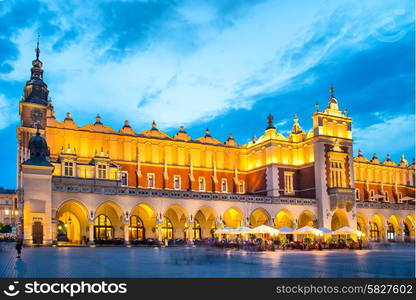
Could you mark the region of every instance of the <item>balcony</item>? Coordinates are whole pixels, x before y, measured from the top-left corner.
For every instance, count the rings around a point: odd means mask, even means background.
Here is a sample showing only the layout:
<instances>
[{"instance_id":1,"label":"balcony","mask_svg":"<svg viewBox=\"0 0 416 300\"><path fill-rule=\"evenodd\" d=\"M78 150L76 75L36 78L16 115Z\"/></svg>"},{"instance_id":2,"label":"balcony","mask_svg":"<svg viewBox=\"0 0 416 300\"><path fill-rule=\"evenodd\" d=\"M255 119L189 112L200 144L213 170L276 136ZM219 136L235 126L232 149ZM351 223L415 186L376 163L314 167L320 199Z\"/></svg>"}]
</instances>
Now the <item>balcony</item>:
<instances>
[{"instance_id":1,"label":"balcony","mask_svg":"<svg viewBox=\"0 0 416 300\"><path fill-rule=\"evenodd\" d=\"M262 196L247 194L217 193L209 192L202 192L179 190L148 189L142 188L137 188L121 186L121 181L111 180L80 178L54 176L52 180L52 190L56 192L81 193L92 193L112 195L120 195L144 197L172 198L189 199L195 199L213 201L251 202L252 203L285 204L298 205L316 205L316 200L308 198L282 197L278 197Z\"/></svg>"}]
</instances>

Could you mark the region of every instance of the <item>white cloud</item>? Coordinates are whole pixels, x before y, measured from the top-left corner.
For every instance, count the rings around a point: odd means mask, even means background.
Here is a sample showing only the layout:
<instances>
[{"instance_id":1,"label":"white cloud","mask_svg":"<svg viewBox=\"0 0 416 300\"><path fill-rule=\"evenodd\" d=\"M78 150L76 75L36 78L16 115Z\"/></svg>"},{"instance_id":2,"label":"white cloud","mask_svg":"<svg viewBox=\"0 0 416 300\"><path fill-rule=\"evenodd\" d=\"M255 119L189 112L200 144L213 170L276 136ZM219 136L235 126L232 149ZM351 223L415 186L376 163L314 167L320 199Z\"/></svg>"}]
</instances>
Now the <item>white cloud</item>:
<instances>
[{"instance_id":1,"label":"white cloud","mask_svg":"<svg viewBox=\"0 0 416 300\"><path fill-rule=\"evenodd\" d=\"M397 161L402 153L415 153L415 116L413 113L408 115L403 115L390 118L384 118L383 122L378 123L365 127L354 128L354 144L355 150L361 149L366 157L370 158L373 153L377 153L380 160L384 159L386 154L388 153L394 156L393 158Z\"/></svg>"},{"instance_id":2,"label":"white cloud","mask_svg":"<svg viewBox=\"0 0 416 300\"><path fill-rule=\"evenodd\" d=\"M349 43L356 44L373 32L359 18L363 6L355 7L351 5L343 8L347 18L338 32L329 38L321 45L308 49L300 56L292 59L286 55L288 50L300 50L310 37L312 24L320 20L320 29L325 30L331 15L341 4L324 1L320 3L299 1L284 2L270 1L253 7L230 26L220 31L215 29L216 10L212 7L206 11L203 6L191 10L187 7L178 10L185 22L198 25L203 23L199 37L210 31L209 40L202 40L196 49L187 53L176 50L177 40L169 40L166 34L159 40L156 36L147 48L127 55L120 61L103 60L103 53L110 48L110 42L96 45L96 38L101 32L100 24L90 27L78 41L59 51L52 51L49 46L55 41L42 41L41 57L45 66L45 79L50 88L50 92L58 117L63 117L66 111L72 111L75 120L81 124L92 122L96 113L100 112L104 121L109 120L121 125L124 119L129 119L135 128L155 119L163 128L175 127L212 119L232 109L244 108L248 110L261 94L277 91L289 80L317 64L328 51ZM14 39L21 54L16 61L11 61L15 71L1 77L6 80L23 80L27 78L33 54L34 37L37 33L33 27L18 31ZM64 15L56 23L68 25L71 20ZM373 13L380 9L381 4L374 4ZM349 29L354 26L354 34L348 37ZM169 21L162 30L169 32ZM89 13L77 11L84 17Z\"/></svg>"},{"instance_id":3,"label":"white cloud","mask_svg":"<svg viewBox=\"0 0 416 300\"><path fill-rule=\"evenodd\" d=\"M0 94L0 130L17 121L17 115L12 113L12 108L10 104L11 102L7 100L5 96L2 94Z\"/></svg>"}]
</instances>

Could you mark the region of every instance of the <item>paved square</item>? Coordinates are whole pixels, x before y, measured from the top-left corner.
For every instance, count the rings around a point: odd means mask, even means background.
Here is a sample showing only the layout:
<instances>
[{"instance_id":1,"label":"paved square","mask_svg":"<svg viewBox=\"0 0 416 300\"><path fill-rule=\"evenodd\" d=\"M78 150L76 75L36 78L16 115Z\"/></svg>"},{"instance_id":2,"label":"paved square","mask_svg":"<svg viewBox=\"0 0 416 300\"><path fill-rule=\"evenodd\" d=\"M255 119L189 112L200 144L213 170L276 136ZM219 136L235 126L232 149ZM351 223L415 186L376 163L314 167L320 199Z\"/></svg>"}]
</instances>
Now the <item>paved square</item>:
<instances>
[{"instance_id":1,"label":"paved square","mask_svg":"<svg viewBox=\"0 0 416 300\"><path fill-rule=\"evenodd\" d=\"M105 247L90 248L82 247L50 248L24 248L21 261L15 258L14 244L2 246L3 250L0 254L0 277L177 277L415 277L415 260L413 247L396 247L386 250L368 250L356 251L346 250L324 251L286 251L266 252L262 253L208 248L190 248L186 247L164 248L147 248Z\"/></svg>"}]
</instances>

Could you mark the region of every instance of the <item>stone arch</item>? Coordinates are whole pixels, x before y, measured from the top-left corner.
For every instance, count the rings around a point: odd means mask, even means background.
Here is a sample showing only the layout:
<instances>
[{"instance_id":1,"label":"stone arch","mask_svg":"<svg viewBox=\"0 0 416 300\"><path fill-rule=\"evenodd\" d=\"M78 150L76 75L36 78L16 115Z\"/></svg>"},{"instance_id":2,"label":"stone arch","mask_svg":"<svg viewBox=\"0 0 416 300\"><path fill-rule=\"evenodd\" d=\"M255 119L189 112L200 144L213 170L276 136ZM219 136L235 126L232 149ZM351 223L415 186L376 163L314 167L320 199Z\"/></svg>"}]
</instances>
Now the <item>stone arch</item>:
<instances>
[{"instance_id":1,"label":"stone arch","mask_svg":"<svg viewBox=\"0 0 416 300\"><path fill-rule=\"evenodd\" d=\"M250 215L249 223L252 228L262 225L269 225L271 219L269 214L265 209L260 207L253 210Z\"/></svg>"},{"instance_id":2,"label":"stone arch","mask_svg":"<svg viewBox=\"0 0 416 300\"><path fill-rule=\"evenodd\" d=\"M145 202L142 202L135 205L131 210L130 215L130 219L129 230L132 231L133 226L132 221L134 221L137 216L143 223L144 230L143 237L145 239L149 237L157 238L156 231L156 221L157 213L155 209L149 204ZM133 234L130 234L130 239L132 239Z\"/></svg>"},{"instance_id":3,"label":"stone arch","mask_svg":"<svg viewBox=\"0 0 416 300\"><path fill-rule=\"evenodd\" d=\"M400 237L402 232L401 223L401 217L398 215L394 214L390 216L387 221L388 222L387 235L387 239L390 241L394 241L398 239L398 237Z\"/></svg>"},{"instance_id":4,"label":"stone arch","mask_svg":"<svg viewBox=\"0 0 416 300\"><path fill-rule=\"evenodd\" d=\"M58 242L67 242L76 244L80 244L84 240L86 240L88 233L88 211L85 205L80 201L76 199L69 199L62 203L59 207L56 212L56 220L58 221L57 228L57 237Z\"/></svg>"},{"instance_id":5,"label":"stone arch","mask_svg":"<svg viewBox=\"0 0 416 300\"><path fill-rule=\"evenodd\" d=\"M100 233L99 226L98 222L102 220L98 218L102 215L107 216L110 224L112 225L107 225L112 227L113 231L112 238L122 239L124 238L123 221L124 214L123 210L120 205L119 205L113 201L105 201L98 206L95 212L94 225L94 239L103 238Z\"/></svg>"},{"instance_id":6,"label":"stone arch","mask_svg":"<svg viewBox=\"0 0 416 300\"><path fill-rule=\"evenodd\" d=\"M314 214L310 211L309 210L305 210L303 211L302 211L298 218L298 228L304 227L305 226L316 227L316 218Z\"/></svg>"},{"instance_id":7,"label":"stone arch","mask_svg":"<svg viewBox=\"0 0 416 300\"><path fill-rule=\"evenodd\" d=\"M336 209L332 216L331 223L331 230L336 230L345 226L349 226L348 216L347 215L344 209Z\"/></svg>"},{"instance_id":8,"label":"stone arch","mask_svg":"<svg viewBox=\"0 0 416 300\"><path fill-rule=\"evenodd\" d=\"M223 219L223 223L227 226L233 228L237 228L241 226L243 226L244 217L244 213L243 212L239 207L234 206L229 208L224 212Z\"/></svg>"},{"instance_id":9,"label":"stone arch","mask_svg":"<svg viewBox=\"0 0 416 300\"><path fill-rule=\"evenodd\" d=\"M170 221L173 227L173 238L176 239L182 239L186 238L186 234L184 230L187 224L188 214L188 212L182 206L177 204L173 204L168 207L165 211L163 215L164 219L162 224L167 224L168 221ZM161 231L163 231L163 238L167 238L165 229Z\"/></svg>"},{"instance_id":10,"label":"stone arch","mask_svg":"<svg viewBox=\"0 0 416 300\"><path fill-rule=\"evenodd\" d=\"M406 242L415 240L415 219L413 215L407 215L404 220L403 223L403 233L405 234L404 239Z\"/></svg>"},{"instance_id":11,"label":"stone arch","mask_svg":"<svg viewBox=\"0 0 416 300\"><path fill-rule=\"evenodd\" d=\"M363 213L357 213L357 230L361 231L362 232L367 235L368 235L367 225L368 223L368 217Z\"/></svg>"},{"instance_id":12,"label":"stone arch","mask_svg":"<svg viewBox=\"0 0 416 300\"><path fill-rule=\"evenodd\" d=\"M216 228L216 223L217 213L211 206L205 205L200 207L199 207L194 216L194 222L197 221L200 227L200 231L201 238L203 238L212 237L211 230ZM194 237L196 236L194 233Z\"/></svg>"},{"instance_id":13,"label":"stone arch","mask_svg":"<svg viewBox=\"0 0 416 300\"><path fill-rule=\"evenodd\" d=\"M276 215L274 219L274 224L276 228L286 227L293 228L295 227L294 217L292 213L286 209L281 209Z\"/></svg>"},{"instance_id":14,"label":"stone arch","mask_svg":"<svg viewBox=\"0 0 416 300\"><path fill-rule=\"evenodd\" d=\"M371 240L378 241L385 239L384 226L386 224L386 220L384 216L379 213L377 213L372 216L370 221L369 224L370 225L369 232L369 237Z\"/></svg>"}]
</instances>

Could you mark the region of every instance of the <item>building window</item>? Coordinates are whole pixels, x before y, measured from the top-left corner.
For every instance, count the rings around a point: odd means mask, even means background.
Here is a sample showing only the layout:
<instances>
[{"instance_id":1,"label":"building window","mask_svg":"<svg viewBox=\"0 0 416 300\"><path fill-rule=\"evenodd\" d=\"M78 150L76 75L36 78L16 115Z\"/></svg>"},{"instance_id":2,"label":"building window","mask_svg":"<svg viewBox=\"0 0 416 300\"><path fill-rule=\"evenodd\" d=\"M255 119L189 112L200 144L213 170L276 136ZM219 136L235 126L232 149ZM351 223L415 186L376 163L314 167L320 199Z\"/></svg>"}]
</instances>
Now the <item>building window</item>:
<instances>
[{"instance_id":1,"label":"building window","mask_svg":"<svg viewBox=\"0 0 416 300\"><path fill-rule=\"evenodd\" d=\"M373 201L374 201L374 190L370 190L370 199L368 200Z\"/></svg>"},{"instance_id":2,"label":"building window","mask_svg":"<svg viewBox=\"0 0 416 300\"><path fill-rule=\"evenodd\" d=\"M124 171L122 172L121 173L121 185L124 186L128 186L128 173Z\"/></svg>"},{"instance_id":3,"label":"building window","mask_svg":"<svg viewBox=\"0 0 416 300\"><path fill-rule=\"evenodd\" d=\"M342 161L331 161L330 164L330 187L345 187L345 185L344 164Z\"/></svg>"},{"instance_id":4,"label":"building window","mask_svg":"<svg viewBox=\"0 0 416 300\"><path fill-rule=\"evenodd\" d=\"M221 191L224 193L228 192L228 188L227 179L222 179L221 182Z\"/></svg>"},{"instance_id":5,"label":"building window","mask_svg":"<svg viewBox=\"0 0 416 300\"><path fill-rule=\"evenodd\" d=\"M395 239L395 232L393 224L389 223L388 222L387 237L388 241L394 241Z\"/></svg>"},{"instance_id":6,"label":"building window","mask_svg":"<svg viewBox=\"0 0 416 300\"><path fill-rule=\"evenodd\" d=\"M162 230L162 235L163 239L172 240L174 236L173 233L173 227L172 223L170 219L166 217L163 217L163 223L161 224Z\"/></svg>"},{"instance_id":7,"label":"building window","mask_svg":"<svg viewBox=\"0 0 416 300\"><path fill-rule=\"evenodd\" d=\"M97 166L98 170L98 178L101 179L106 179L107 177L107 169L106 165L100 164Z\"/></svg>"},{"instance_id":8,"label":"building window","mask_svg":"<svg viewBox=\"0 0 416 300\"><path fill-rule=\"evenodd\" d=\"M94 239L97 240L111 240L113 237L113 228L110 220L107 216L103 215L100 215L95 219L94 224Z\"/></svg>"},{"instance_id":9,"label":"building window","mask_svg":"<svg viewBox=\"0 0 416 300\"><path fill-rule=\"evenodd\" d=\"M285 194L292 194L294 193L293 184L293 172L284 172L284 190Z\"/></svg>"},{"instance_id":10,"label":"building window","mask_svg":"<svg viewBox=\"0 0 416 300\"><path fill-rule=\"evenodd\" d=\"M200 240L201 238L201 226L198 220L196 219L195 218L193 225L193 236L194 240Z\"/></svg>"},{"instance_id":11,"label":"building window","mask_svg":"<svg viewBox=\"0 0 416 300\"><path fill-rule=\"evenodd\" d=\"M199 191L205 191L205 178L203 177L199 177Z\"/></svg>"},{"instance_id":12,"label":"building window","mask_svg":"<svg viewBox=\"0 0 416 300\"><path fill-rule=\"evenodd\" d=\"M400 191L398 194L398 202L401 203L402 201L402 194Z\"/></svg>"},{"instance_id":13,"label":"building window","mask_svg":"<svg viewBox=\"0 0 416 300\"><path fill-rule=\"evenodd\" d=\"M385 191L384 194L384 200L385 202L389 202L389 195L387 191Z\"/></svg>"},{"instance_id":14,"label":"building window","mask_svg":"<svg viewBox=\"0 0 416 300\"><path fill-rule=\"evenodd\" d=\"M144 240L145 238L145 229L142 221L141 218L135 215L132 215L130 218L129 234L130 240Z\"/></svg>"},{"instance_id":15,"label":"building window","mask_svg":"<svg viewBox=\"0 0 416 300\"><path fill-rule=\"evenodd\" d=\"M174 175L174 189L176 190L180 190L181 188L181 177L178 175Z\"/></svg>"},{"instance_id":16,"label":"building window","mask_svg":"<svg viewBox=\"0 0 416 300\"><path fill-rule=\"evenodd\" d=\"M360 191L357 187L355 190L355 200L360 200Z\"/></svg>"},{"instance_id":17,"label":"building window","mask_svg":"<svg viewBox=\"0 0 416 300\"><path fill-rule=\"evenodd\" d=\"M64 164L64 176L70 176L70 177L74 176L74 164L73 162L69 162L65 161Z\"/></svg>"},{"instance_id":18,"label":"building window","mask_svg":"<svg viewBox=\"0 0 416 300\"><path fill-rule=\"evenodd\" d=\"M373 222L371 222L370 227L370 238L373 240L379 240L379 229L377 224Z\"/></svg>"},{"instance_id":19,"label":"building window","mask_svg":"<svg viewBox=\"0 0 416 300\"><path fill-rule=\"evenodd\" d=\"M244 194L245 192L245 185L244 181L239 181L238 190L238 191L240 194Z\"/></svg>"},{"instance_id":20,"label":"building window","mask_svg":"<svg viewBox=\"0 0 416 300\"><path fill-rule=\"evenodd\" d=\"M154 174L152 173L150 173L147 175L148 179L148 188L155 188L155 183Z\"/></svg>"}]
</instances>

